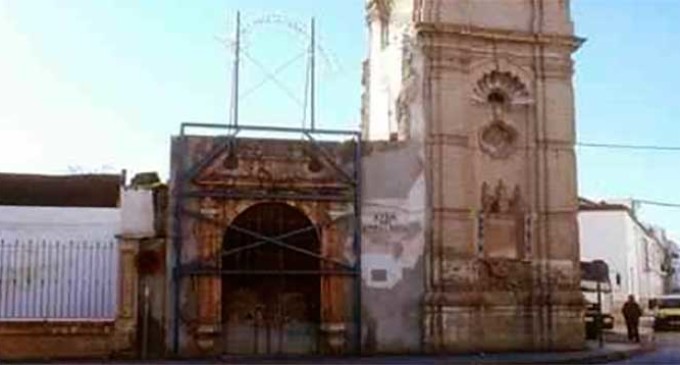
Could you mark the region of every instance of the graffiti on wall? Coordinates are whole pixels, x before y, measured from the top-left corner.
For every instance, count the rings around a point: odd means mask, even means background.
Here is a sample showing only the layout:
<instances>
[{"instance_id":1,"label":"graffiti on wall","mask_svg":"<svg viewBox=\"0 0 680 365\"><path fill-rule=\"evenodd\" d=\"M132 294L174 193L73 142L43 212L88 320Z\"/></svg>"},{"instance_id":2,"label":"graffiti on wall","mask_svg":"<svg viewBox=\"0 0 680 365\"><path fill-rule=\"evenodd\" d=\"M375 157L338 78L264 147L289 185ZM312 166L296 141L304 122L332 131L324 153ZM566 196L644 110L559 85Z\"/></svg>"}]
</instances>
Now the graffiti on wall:
<instances>
[{"instance_id":1,"label":"graffiti on wall","mask_svg":"<svg viewBox=\"0 0 680 365\"><path fill-rule=\"evenodd\" d=\"M362 239L363 243L362 268L363 280L368 287L377 288L391 288L402 279L404 270L414 268L423 253L424 243L424 180L421 175L413 184L407 197L401 198L366 199L363 204L362 219Z\"/></svg>"}]
</instances>

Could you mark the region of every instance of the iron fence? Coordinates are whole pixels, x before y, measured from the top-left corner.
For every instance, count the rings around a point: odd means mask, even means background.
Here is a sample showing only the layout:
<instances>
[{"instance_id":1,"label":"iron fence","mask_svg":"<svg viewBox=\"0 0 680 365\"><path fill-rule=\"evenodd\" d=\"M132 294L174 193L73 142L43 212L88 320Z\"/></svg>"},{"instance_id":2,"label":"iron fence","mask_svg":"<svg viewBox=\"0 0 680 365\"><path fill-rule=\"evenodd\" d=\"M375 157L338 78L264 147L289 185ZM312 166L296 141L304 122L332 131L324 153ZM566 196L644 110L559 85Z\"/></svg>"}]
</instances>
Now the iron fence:
<instances>
[{"instance_id":1,"label":"iron fence","mask_svg":"<svg viewBox=\"0 0 680 365\"><path fill-rule=\"evenodd\" d=\"M117 290L119 253L116 240L112 238L99 240L37 239L21 237L0 237L0 321L106 321L115 319L118 295Z\"/></svg>"}]
</instances>

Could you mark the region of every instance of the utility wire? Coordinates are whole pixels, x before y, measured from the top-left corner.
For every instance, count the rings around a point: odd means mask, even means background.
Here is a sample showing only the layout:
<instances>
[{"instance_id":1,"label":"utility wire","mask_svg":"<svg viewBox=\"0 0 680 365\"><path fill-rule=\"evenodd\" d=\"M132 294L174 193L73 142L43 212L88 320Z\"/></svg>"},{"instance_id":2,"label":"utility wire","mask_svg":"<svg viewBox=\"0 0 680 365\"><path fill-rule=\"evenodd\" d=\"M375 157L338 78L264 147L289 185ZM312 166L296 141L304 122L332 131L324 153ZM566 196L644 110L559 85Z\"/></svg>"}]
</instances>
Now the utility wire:
<instances>
[{"instance_id":1,"label":"utility wire","mask_svg":"<svg viewBox=\"0 0 680 365\"><path fill-rule=\"evenodd\" d=\"M676 151L680 152L680 146L643 145L616 144L602 143L592 143L580 142L575 145L582 147L602 148L617 149L647 150L658 151ZM673 208L680 208L680 203L674 203L641 199L633 199L633 202L645 205L649 205Z\"/></svg>"},{"instance_id":2,"label":"utility wire","mask_svg":"<svg viewBox=\"0 0 680 365\"><path fill-rule=\"evenodd\" d=\"M665 207L676 208L680 208L680 204L676 203L672 203L657 201L648 200L640 199L633 199L634 202L646 205L652 205Z\"/></svg>"},{"instance_id":3,"label":"utility wire","mask_svg":"<svg viewBox=\"0 0 680 365\"><path fill-rule=\"evenodd\" d=\"M597 148L622 149L645 150L649 150L672 151L680 151L680 146L673 146L651 145L638 145L624 144L602 143L579 142L575 145L580 147Z\"/></svg>"}]
</instances>

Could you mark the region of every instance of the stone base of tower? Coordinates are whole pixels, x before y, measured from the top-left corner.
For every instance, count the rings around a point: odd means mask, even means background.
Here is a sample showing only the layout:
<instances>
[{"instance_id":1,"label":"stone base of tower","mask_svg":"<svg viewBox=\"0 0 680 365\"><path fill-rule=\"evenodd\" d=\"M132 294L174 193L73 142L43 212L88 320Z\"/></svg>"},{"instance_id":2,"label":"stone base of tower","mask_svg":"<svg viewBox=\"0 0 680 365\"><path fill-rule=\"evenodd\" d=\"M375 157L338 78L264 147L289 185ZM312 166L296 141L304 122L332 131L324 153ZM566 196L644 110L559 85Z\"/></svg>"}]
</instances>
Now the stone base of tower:
<instances>
[{"instance_id":1,"label":"stone base of tower","mask_svg":"<svg viewBox=\"0 0 680 365\"><path fill-rule=\"evenodd\" d=\"M473 306L437 305L428 305L425 309L425 343L426 351L433 353L505 352L520 351L561 351L580 350L585 347L582 306L578 305L558 305L550 306L534 304L535 305L477 305ZM486 296L514 295L512 293L492 293Z\"/></svg>"}]
</instances>

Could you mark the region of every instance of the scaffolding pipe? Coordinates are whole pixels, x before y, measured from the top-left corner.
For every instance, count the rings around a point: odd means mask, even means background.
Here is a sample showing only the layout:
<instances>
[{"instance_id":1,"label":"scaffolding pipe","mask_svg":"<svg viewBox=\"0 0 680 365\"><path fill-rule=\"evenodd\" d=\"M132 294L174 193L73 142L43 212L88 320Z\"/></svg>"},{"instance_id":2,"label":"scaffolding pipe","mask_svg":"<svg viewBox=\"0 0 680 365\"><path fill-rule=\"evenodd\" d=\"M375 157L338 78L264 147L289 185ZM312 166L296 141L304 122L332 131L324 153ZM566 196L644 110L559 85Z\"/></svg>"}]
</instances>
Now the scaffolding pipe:
<instances>
[{"instance_id":1,"label":"scaffolding pipe","mask_svg":"<svg viewBox=\"0 0 680 365\"><path fill-rule=\"evenodd\" d=\"M197 128L220 129L234 129L246 131L260 131L271 132L294 133L326 134L331 135L360 136L361 132L345 130L327 129L315 129L283 127L269 126L241 125L237 127L220 124L205 123L187 122L181 123L181 133L184 134L186 128Z\"/></svg>"},{"instance_id":2,"label":"scaffolding pipe","mask_svg":"<svg viewBox=\"0 0 680 365\"><path fill-rule=\"evenodd\" d=\"M181 265L182 245L182 227L181 217L184 176L184 162L186 140L182 129L180 136L179 145L180 150L178 156L179 161L177 169L174 174L173 201L173 219L173 232L172 237L174 258L173 262L172 277L173 286L172 287L173 299L172 348L174 355L179 355L179 334L180 330L179 326L180 304L180 284L181 274L180 269Z\"/></svg>"},{"instance_id":3,"label":"scaffolding pipe","mask_svg":"<svg viewBox=\"0 0 680 365\"><path fill-rule=\"evenodd\" d=\"M315 58L315 49L316 45L315 34L315 20L312 16L311 23L311 43L310 52L311 72L310 105L310 109L311 131L315 130L316 126L315 119L316 121L315 94L316 71Z\"/></svg>"},{"instance_id":4,"label":"scaffolding pipe","mask_svg":"<svg viewBox=\"0 0 680 365\"><path fill-rule=\"evenodd\" d=\"M235 127L238 127L239 123L239 88L240 66L240 12L237 12L236 17L236 30L235 49L234 72L234 94L233 98L234 108L234 114L233 118Z\"/></svg>"},{"instance_id":5,"label":"scaffolding pipe","mask_svg":"<svg viewBox=\"0 0 680 365\"><path fill-rule=\"evenodd\" d=\"M177 165L173 175L173 232L172 239L174 255L172 274L173 314L171 343L173 352L179 356L180 344L181 281L184 276L221 275L310 275L340 275L354 278L355 297L353 310L355 325L355 346L357 353L362 353L362 342L361 293L362 289L361 276L362 265L361 254L361 203L362 169L361 162L362 154L361 132L342 130L328 130L263 126L238 126L221 124L191 123L181 123L180 135L178 143ZM354 216L353 249L356 259L353 266L331 260L339 268L327 270L309 271L305 270L261 271L223 270L207 267L186 268L182 263L182 250L183 224L182 219L184 216L193 217L184 210L185 200L203 196L218 196L224 198L245 198L257 200L321 200L350 202L354 207ZM192 181L187 174L187 169L197 174L210 163L203 161L197 165L187 166L188 139L185 133L188 128L199 128L222 129L238 131L265 131L277 133L305 133L314 142L312 134L323 135L331 135L351 137L354 144L354 168L350 177L353 181L342 189L324 194L320 192L295 191L288 193L273 192L219 191L201 188L197 186L198 190L190 189ZM255 232L246 232L257 239L278 245L281 243L275 238L267 237ZM328 261L328 259L311 253L318 261ZM207 156L211 159L218 156ZM316 153L321 154L317 149Z\"/></svg>"},{"instance_id":6,"label":"scaffolding pipe","mask_svg":"<svg viewBox=\"0 0 680 365\"><path fill-rule=\"evenodd\" d=\"M362 143L359 135L355 138L354 161L354 177L355 181L354 190L354 217L355 221L354 234L354 245L353 250L356 256L355 270L358 274L357 278L354 282L355 288L355 304L354 313L356 324L355 339L357 348L357 352L360 356L362 352L362 320L361 316L362 300L362 274L362 238L361 234L362 226L362 213L361 209L362 199L361 191L362 187Z\"/></svg>"}]
</instances>

